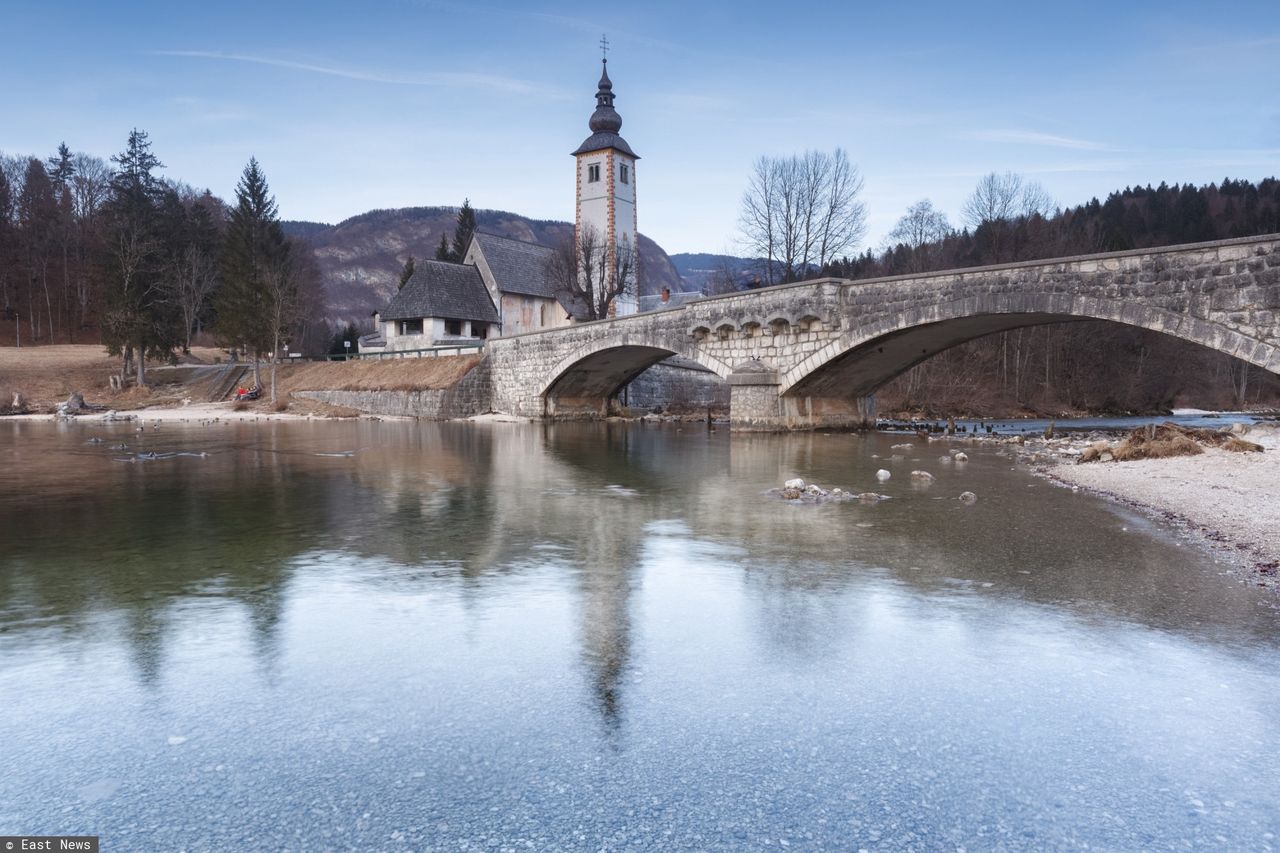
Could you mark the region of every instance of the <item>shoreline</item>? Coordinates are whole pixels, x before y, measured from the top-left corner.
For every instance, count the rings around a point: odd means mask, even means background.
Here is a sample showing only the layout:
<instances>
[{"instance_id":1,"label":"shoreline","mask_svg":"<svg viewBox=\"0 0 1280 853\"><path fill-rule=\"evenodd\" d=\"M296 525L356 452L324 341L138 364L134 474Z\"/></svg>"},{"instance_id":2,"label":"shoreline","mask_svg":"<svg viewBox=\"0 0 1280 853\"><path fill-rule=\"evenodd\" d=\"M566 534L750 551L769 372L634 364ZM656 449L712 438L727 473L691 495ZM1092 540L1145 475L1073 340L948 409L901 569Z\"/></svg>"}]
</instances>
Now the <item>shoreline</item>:
<instances>
[{"instance_id":1,"label":"shoreline","mask_svg":"<svg viewBox=\"0 0 1280 853\"><path fill-rule=\"evenodd\" d=\"M1078 454L1095 439L1081 436L1020 441L1003 440L1034 475L1063 488L1082 491L1132 509L1169 528L1176 535L1202 546L1217 563L1224 564L1242 582L1280 592L1280 505L1275 484L1280 483L1280 427L1269 424L1253 428L1246 438L1263 446L1262 453L1235 453L1208 446L1200 455L1128 461L1077 463Z\"/></svg>"}]
</instances>

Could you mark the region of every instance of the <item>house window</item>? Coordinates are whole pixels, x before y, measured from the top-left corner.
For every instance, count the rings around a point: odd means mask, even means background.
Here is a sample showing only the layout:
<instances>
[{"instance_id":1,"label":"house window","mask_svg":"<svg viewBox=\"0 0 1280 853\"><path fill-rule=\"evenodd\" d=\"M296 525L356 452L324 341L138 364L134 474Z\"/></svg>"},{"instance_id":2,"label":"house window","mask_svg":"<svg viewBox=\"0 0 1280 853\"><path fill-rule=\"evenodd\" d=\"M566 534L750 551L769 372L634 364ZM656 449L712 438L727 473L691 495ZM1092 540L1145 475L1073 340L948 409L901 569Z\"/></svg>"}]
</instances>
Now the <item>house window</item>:
<instances>
[{"instance_id":1,"label":"house window","mask_svg":"<svg viewBox=\"0 0 1280 853\"><path fill-rule=\"evenodd\" d=\"M472 336L479 339L487 339L488 324L480 322L472 321L471 328Z\"/></svg>"},{"instance_id":2,"label":"house window","mask_svg":"<svg viewBox=\"0 0 1280 853\"><path fill-rule=\"evenodd\" d=\"M462 321L458 320L446 319L444 324L445 330L445 334L455 336L462 336Z\"/></svg>"},{"instance_id":3,"label":"house window","mask_svg":"<svg viewBox=\"0 0 1280 853\"><path fill-rule=\"evenodd\" d=\"M589 165L588 166L588 183L600 182L600 163L594 163Z\"/></svg>"},{"instance_id":4,"label":"house window","mask_svg":"<svg viewBox=\"0 0 1280 853\"><path fill-rule=\"evenodd\" d=\"M419 335L423 333L423 321L420 317L419 319L402 320L400 324L400 329L399 334L404 335Z\"/></svg>"},{"instance_id":5,"label":"house window","mask_svg":"<svg viewBox=\"0 0 1280 853\"><path fill-rule=\"evenodd\" d=\"M630 169L628 164L622 163L620 166L620 182L627 185L630 181Z\"/></svg>"}]
</instances>

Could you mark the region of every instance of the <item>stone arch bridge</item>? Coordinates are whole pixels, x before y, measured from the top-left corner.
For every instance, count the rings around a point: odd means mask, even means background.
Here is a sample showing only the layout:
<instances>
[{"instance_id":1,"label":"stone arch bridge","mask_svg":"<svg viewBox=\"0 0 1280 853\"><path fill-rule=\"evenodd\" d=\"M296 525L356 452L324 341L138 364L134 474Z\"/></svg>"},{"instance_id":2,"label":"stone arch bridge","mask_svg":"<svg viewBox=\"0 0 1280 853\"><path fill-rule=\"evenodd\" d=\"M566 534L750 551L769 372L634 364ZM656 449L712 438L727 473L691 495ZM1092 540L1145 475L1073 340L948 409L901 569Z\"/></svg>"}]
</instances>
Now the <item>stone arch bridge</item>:
<instances>
[{"instance_id":1,"label":"stone arch bridge","mask_svg":"<svg viewBox=\"0 0 1280 853\"><path fill-rule=\"evenodd\" d=\"M491 340L486 345L495 410L532 417L569 418L603 416L617 390L650 366L675 354L696 362L729 381L731 397L730 418L734 428L783 429L865 425L874 419L874 391L885 382L943 350L975 338L1020 327L1094 318L1155 330L1224 352L1274 373L1280 373L1280 234L1262 237L858 281L822 279L704 299L674 309L574 325L567 328Z\"/></svg>"}]
</instances>

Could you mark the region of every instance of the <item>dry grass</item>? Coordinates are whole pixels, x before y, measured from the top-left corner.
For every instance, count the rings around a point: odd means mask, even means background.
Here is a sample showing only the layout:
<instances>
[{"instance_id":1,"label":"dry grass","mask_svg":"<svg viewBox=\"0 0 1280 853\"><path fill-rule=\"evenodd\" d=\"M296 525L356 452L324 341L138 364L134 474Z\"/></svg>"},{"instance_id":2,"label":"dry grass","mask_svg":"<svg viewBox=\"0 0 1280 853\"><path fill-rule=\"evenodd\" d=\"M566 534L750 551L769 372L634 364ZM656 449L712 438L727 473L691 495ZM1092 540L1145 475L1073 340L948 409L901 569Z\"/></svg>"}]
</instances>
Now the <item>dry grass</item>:
<instances>
[{"instance_id":1,"label":"dry grass","mask_svg":"<svg viewBox=\"0 0 1280 853\"><path fill-rule=\"evenodd\" d=\"M242 399L234 403L232 409L236 412L242 412L250 409L250 404Z\"/></svg>"},{"instance_id":2,"label":"dry grass","mask_svg":"<svg viewBox=\"0 0 1280 853\"><path fill-rule=\"evenodd\" d=\"M385 360L361 360L341 362L320 362L289 366L280 370L277 381L277 389L287 392L306 390L379 391L435 390L451 387L481 361L480 356L457 356L449 357Z\"/></svg>"},{"instance_id":3,"label":"dry grass","mask_svg":"<svg viewBox=\"0 0 1280 853\"><path fill-rule=\"evenodd\" d=\"M1153 439L1147 438L1145 431L1136 431L1125 439L1112 451L1115 461L1129 461L1138 459L1163 458L1198 455L1203 453L1203 447L1189 436L1175 433L1163 435Z\"/></svg>"},{"instance_id":4,"label":"dry grass","mask_svg":"<svg viewBox=\"0 0 1280 853\"><path fill-rule=\"evenodd\" d=\"M1083 451L1078 461L1084 463L1104 460L1107 453L1116 461L1126 461L1198 455L1204 453L1204 447L1218 447L1234 452L1264 452L1261 445L1240 438L1229 433L1203 429L1191 429L1167 423L1158 426L1152 425L1137 428L1116 445L1110 445L1105 442L1096 442Z\"/></svg>"},{"instance_id":5,"label":"dry grass","mask_svg":"<svg viewBox=\"0 0 1280 853\"><path fill-rule=\"evenodd\" d=\"M73 392L82 392L87 402L121 408L142 403L151 397L146 390L129 389L121 394L113 394L108 388L108 377L119 372L120 359L107 354L105 347L98 345L52 345L33 347L0 347L0 402L9 403L16 391L24 395L31 411L50 411ZM225 354L220 350L209 348L194 348L192 361L210 363ZM149 362L147 367L160 366Z\"/></svg>"},{"instance_id":6,"label":"dry grass","mask_svg":"<svg viewBox=\"0 0 1280 853\"><path fill-rule=\"evenodd\" d=\"M285 399L278 399L271 407L273 412L286 412L289 408L289 402Z\"/></svg>"}]
</instances>

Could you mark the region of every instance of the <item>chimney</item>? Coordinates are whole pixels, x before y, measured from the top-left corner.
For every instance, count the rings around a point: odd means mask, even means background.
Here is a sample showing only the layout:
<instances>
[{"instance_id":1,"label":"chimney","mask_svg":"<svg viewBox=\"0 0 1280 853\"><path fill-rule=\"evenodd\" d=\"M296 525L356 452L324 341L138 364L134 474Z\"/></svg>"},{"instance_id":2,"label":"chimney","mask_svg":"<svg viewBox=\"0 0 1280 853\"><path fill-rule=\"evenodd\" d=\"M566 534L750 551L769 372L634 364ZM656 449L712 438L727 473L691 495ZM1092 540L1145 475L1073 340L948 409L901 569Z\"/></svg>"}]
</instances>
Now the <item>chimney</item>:
<instances>
[{"instance_id":1,"label":"chimney","mask_svg":"<svg viewBox=\"0 0 1280 853\"><path fill-rule=\"evenodd\" d=\"M660 298L661 302L665 304L669 302L670 296L670 291L669 287L663 287L661 291Z\"/></svg>"}]
</instances>

